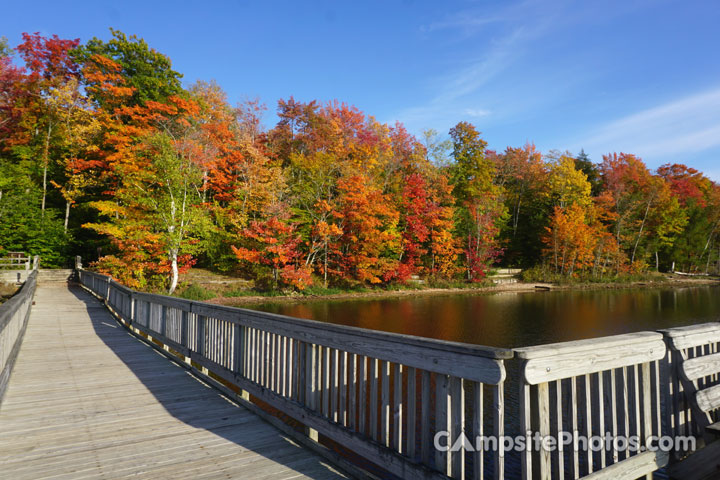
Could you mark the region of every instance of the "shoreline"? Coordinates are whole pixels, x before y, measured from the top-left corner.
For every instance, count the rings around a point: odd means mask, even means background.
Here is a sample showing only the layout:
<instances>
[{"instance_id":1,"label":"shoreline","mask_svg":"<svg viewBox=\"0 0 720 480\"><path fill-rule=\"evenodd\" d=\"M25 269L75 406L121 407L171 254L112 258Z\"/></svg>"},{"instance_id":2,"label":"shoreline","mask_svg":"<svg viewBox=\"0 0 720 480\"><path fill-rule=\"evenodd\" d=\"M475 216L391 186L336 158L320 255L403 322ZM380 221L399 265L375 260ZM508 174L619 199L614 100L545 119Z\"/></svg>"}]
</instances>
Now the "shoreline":
<instances>
[{"instance_id":1,"label":"shoreline","mask_svg":"<svg viewBox=\"0 0 720 480\"><path fill-rule=\"evenodd\" d=\"M297 294L293 295L271 296L217 297L205 301L209 303L227 306L239 306L266 303L298 303L316 301L333 301L375 299L384 299L423 296L485 294L492 293L520 293L574 290L613 290L643 287L651 288L674 287L687 287L713 285L720 285L720 279L706 278L695 278L672 276L660 281L656 280L640 281L624 283L595 283L557 284L537 282L521 282L479 287L457 288L431 288L400 290L382 290L370 292L352 292L322 295L307 295Z\"/></svg>"}]
</instances>

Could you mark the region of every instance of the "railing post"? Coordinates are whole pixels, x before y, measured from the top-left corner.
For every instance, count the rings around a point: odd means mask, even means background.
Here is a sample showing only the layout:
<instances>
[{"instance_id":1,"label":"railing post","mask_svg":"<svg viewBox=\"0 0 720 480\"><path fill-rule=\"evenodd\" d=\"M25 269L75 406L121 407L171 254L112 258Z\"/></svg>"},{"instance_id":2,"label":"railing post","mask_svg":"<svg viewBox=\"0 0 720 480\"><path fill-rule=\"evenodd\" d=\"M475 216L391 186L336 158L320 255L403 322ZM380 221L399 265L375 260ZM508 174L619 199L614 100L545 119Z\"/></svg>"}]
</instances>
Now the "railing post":
<instances>
[{"instance_id":1,"label":"railing post","mask_svg":"<svg viewBox=\"0 0 720 480\"><path fill-rule=\"evenodd\" d=\"M75 259L75 269L78 270L82 270L83 268L82 263L82 259L80 255L77 255Z\"/></svg>"}]
</instances>

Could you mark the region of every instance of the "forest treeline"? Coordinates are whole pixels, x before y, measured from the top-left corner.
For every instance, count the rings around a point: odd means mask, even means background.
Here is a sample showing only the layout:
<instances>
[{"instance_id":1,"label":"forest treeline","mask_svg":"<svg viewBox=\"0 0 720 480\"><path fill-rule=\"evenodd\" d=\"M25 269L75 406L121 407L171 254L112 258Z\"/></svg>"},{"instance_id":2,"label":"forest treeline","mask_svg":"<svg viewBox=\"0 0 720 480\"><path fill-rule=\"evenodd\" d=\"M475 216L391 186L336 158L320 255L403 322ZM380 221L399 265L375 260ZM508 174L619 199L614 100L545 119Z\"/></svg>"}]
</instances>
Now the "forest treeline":
<instances>
[{"instance_id":1,"label":"forest treeline","mask_svg":"<svg viewBox=\"0 0 720 480\"><path fill-rule=\"evenodd\" d=\"M304 289L311 285L348 287L363 284L405 283L415 275L434 280L480 281L495 264L531 268L541 277L607 280L654 270L715 271L719 261L720 187L698 171L678 162L650 171L641 159L629 153L608 154L595 164L584 153L540 152L531 144L492 152L474 125L460 121L445 136L429 129L418 139L399 124L387 125L343 102L301 102L291 98L277 102L277 124L266 130L260 121L265 108L255 100L233 106L215 82L200 82L184 87L170 60L138 38L113 30L111 40L72 40L27 33L16 48L0 42L0 250L40 254L45 265L63 266L76 253L132 288L175 290L179 275L193 264L254 279L257 288Z\"/></svg>"}]
</instances>

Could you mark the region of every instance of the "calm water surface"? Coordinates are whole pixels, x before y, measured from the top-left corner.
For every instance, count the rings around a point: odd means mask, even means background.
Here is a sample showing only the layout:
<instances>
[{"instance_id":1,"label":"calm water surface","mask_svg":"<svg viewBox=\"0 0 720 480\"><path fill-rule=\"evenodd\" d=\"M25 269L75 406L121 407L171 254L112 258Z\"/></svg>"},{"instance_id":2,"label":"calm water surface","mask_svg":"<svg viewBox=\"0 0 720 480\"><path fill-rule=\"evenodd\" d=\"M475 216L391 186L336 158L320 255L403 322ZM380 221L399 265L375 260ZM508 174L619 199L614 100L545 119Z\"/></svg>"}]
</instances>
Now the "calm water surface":
<instances>
[{"instance_id":1,"label":"calm water surface","mask_svg":"<svg viewBox=\"0 0 720 480\"><path fill-rule=\"evenodd\" d=\"M250 307L258 310L352 326L491 346L511 348L515 347L581 339L720 320L720 286L699 287L635 288L611 290L559 291L457 295L436 295L394 298L333 301L322 300L297 303L269 303Z\"/></svg>"}]
</instances>

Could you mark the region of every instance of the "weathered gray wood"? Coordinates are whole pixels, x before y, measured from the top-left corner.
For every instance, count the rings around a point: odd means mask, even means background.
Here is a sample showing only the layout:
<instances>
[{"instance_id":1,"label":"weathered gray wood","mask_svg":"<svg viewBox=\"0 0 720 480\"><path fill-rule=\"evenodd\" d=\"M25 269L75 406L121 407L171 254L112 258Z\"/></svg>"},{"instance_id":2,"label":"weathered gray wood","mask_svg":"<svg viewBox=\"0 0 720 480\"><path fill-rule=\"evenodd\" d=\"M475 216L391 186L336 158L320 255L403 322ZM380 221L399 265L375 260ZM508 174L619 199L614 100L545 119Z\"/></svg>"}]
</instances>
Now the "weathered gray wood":
<instances>
[{"instance_id":1,"label":"weathered gray wood","mask_svg":"<svg viewBox=\"0 0 720 480\"><path fill-rule=\"evenodd\" d=\"M290 402L271 391L249 382L245 379L237 376L233 372L224 369L210 360L199 357L193 361L213 372L213 374L227 381L231 382L248 391L262 401L267 403L275 408L282 409L284 413L301 421L312 429L320 430L331 439L340 443L360 455L373 460L392 473L402 476L414 476L425 479L440 479L436 472L432 472L422 465L416 464L374 442L368 442L336 424L327 422L325 417L301 405Z\"/></svg>"},{"instance_id":2,"label":"weathered gray wood","mask_svg":"<svg viewBox=\"0 0 720 480\"><path fill-rule=\"evenodd\" d=\"M465 408L463 383L462 379L455 377L451 377L449 382L450 412L450 441L454 443L465 430ZM452 478L461 479L465 477L465 465L464 450L450 453L451 471Z\"/></svg>"},{"instance_id":3,"label":"weathered gray wood","mask_svg":"<svg viewBox=\"0 0 720 480\"><path fill-rule=\"evenodd\" d=\"M616 383L616 370L612 369L610 372L610 386L609 395L606 399L605 402L610 404L611 408L611 421L612 427L611 434L615 439L618 435L618 411L617 406ZM612 463L617 463L619 459L619 454L617 444L613 442Z\"/></svg>"},{"instance_id":4,"label":"weathered gray wood","mask_svg":"<svg viewBox=\"0 0 720 480\"><path fill-rule=\"evenodd\" d=\"M378 359L369 359L369 372L370 394L370 409L369 413L370 429L370 438L379 442L378 427L378 372Z\"/></svg>"},{"instance_id":5,"label":"weathered gray wood","mask_svg":"<svg viewBox=\"0 0 720 480\"><path fill-rule=\"evenodd\" d=\"M542 437L546 437L550 435L550 412L549 389L548 383L542 383L537 385L538 395L538 407L540 424L539 427L539 432ZM551 452L542 448L540 452L540 463L539 478L542 480L549 480L552 478L551 463Z\"/></svg>"},{"instance_id":6,"label":"weathered gray wood","mask_svg":"<svg viewBox=\"0 0 720 480\"><path fill-rule=\"evenodd\" d=\"M368 432L366 412L367 410L367 372L366 374L367 357L359 355L358 358L358 416L358 426L357 431L367 434Z\"/></svg>"},{"instance_id":7,"label":"weathered gray wood","mask_svg":"<svg viewBox=\"0 0 720 480\"><path fill-rule=\"evenodd\" d=\"M525 366L524 375L527 382L532 385L580 375L600 372L606 370L653 361L663 358L665 354L665 345L660 334L649 333L648 335L629 334L628 343L623 343L613 337L605 337L610 339L603 342L596 342L582 341L585 349L581 351L579 345L569 349L564 349L557 344L552 348L545 349L538 346L547 356L540 356L537 352L524 349L522 354L531 356ZM638 337L646 341L639 342ZM617 337L626 337L626 335L621 335Z\"/></svg>"},{"instance_id":8,"label":"weathered gray wood","mask_svg":"<svg viewBox=\"0 0 720 480\"><path fill-rule=\"evenodd\" d=\"M585 397L585 408L584 412L585 426L585 430L587 438L591 438L593 436L592 421L592 403L593 391L590 374L584 375ZM590 452L586 452L588 470L588 474L594 472L594 464L591 450Z\"/></svg>"},{"instance_id":9,"label":"weathered gray wood","mask_svg":"<svg viewBox=\"0 0 720 480\"><path fill-rule=\"evenodd\" d=\"M227 401L221 394L161 357L145 344L132 337L88 294L78 290L71 293L64 287L40 287L16 366L16 371L0 412L0 477L21 480L47 477L68 478L244 478L268 476L274 478L343 478L341 474L326 465L323 459L290 441L287 436L246 410Z\"/></svg>"},{"instance_id":10,"label":"weathered gray wood","mask_svg":"<svg viewBox=\"0 0 720 480\"><path fill-rule=\"evenodd\" d=\"M431 429L431 379L430 372L423 370L421 373L421 453L421 459L423 464L429 465L431 460L431 450L432 446Z\"/></svg>"},{"instance_id":11,"label":"weathered gray wood","mask_svg":"<svg viewBox=\"0 0 720 480\"><path fill-rule=\"evenodd\" d=\"M571 385L571 395L570 399L571 405L571 417L572 431L574 432L578 431L578 412L577 377L573 377L570 379ZM573 468L573 478L578 479L580 475L579 452L573 445L573 460L572 464ZM528 393L529 391L529 385L528 387Z\"/></svg>"},{"instance_id":12,"label":"weathered gray wood","mask_svg":"<svg viewBox=\"0 0 720 480\"><path fill-rule=\"evenodd\" d=\"M720 322L715 322L703 324L660 330L670 341L673 348L677 350L682 350L710 343L716 343L720 342Z\"/></svg>"},{"instance_id":13,"label":"weathered gray wood","mask_svg":"<svg viewBox=\"0 0 720 480\"><path fill-rule=\"evenodd\" d=\"M643 443L647 446L647 439L653 434L652 421L653 419L652 415L653 405L651 387L652 387L650 363L646 363L641 365L642 391L643 424L643 431L642 435Z\"/></svg>"},{"instance_id":14,"label":"weathered gray wood","mask_svg":"<svg viewBox=\"0 0 720 480\"><path fill-rule=\"evenodd\" d=\"M685 360L682 364L680 371L684 379L690 381L694 381L704 377L716 374L720 371L720 354L707 355Z\"/></svg>"},{"instance_id":15,"label":"weathered gray wood","mask_svg":"<svg viewBox=\"0 0 720 480\"><path fill-rule=\"evenodd\" d=\"M405 335L389 334L350 327L337 330L338 325L280 316L262 312L222 307L192 302L192 312L221 319L231 322L237 322L272 333L286 335L312 343L405 365L460 377L489 384L496 384L505 379L505 371L500 361L489 357L490 353L482 348L468 349L462 344L417 338ZM492 353L509 357L513 352L494 349Z\"/></svg>"},{"instance_id":16,"label":"weathered gray wood","mask_svg":"<svg viewBox=\"0 0 720 480\"><path fill-rule=\"evenodd\" d=\"M344 352L339 352L338 367L339 396L338 415L338 422L342 425L347 425L346 415L347 397L347 364L346 366L347 353L343 351Z\"/></svg>"},{"instance_id":17,"label":"weathered gray wood","mask_svg":"<svg viewBox=\"0 0 720 480\"><path fill-rule=\"evenodd\" d=\"M449 421L448 398L448 387L449 379L447 375L435 375L436 392L435 407L435 414L436 432L448 432L450 429ZM435 468L443 474L450 475L449 453L438 448L435 452ZM453 442L449 438L448 442Z\"/></svg>"},{"instance_id":18,"label":"weathered gray wood","mask_svg":"<svg viewBox=\"0 0 720 480\"><path fill-rule=\"evenodd\" d=\"M563 414L562 403L563 397L562 380L558 380L555 382L556 386L556 430L555 429L556 438L559 438L560 434L563 430ZM558 478L565 478L564 461L564 447L561 446L558 450L557 454L558 458Z\"/></svg>"},{"instance_id":19,"label":"weathered gray wood","mask_svg":"<svg viewBox=\"0 0 720 480\"><path fill-rule=\"evenodd\" d=\"M505 433L505 419L504 414L505 410L504 405L504 389L502 384L493 387L494 396L493 401L493 427L495 437L499 439L503 437ZM501 451L501 448L498 448L494 456L494 480L502 480L505 476L504 456Z\"/></svg>"},{"instance_id":20,"label":"weathered gray wood","mask_svg":"<svg viewBox=\"0 0 720 480\"><path fill-rule=\"evenodd\" d=\"M473 383L473 430L474 438L482 438L484 433L484 427L483 423L484 417L483 412L484 408L483 403L483 384L479 383ZM483 449L476 449L473 453L473 461L474 465L473 480L484 480L484 453ZM525 433L529 428L529 421L522 423L527 420L525 416L521 410L521 433ZM523 450L523 468L527 464L525 463L531 459L528 450ZM523 470L523 478L531 478L530 470ZM526 408L526 405L521 398L521 408ZM529 392L527 397L523 395L529 402ZM529 415L529 407L526 411ZM529 385L525 387L529 390Z\"/></svg>"},{"instance_id":21,"label":"weathered gray wood","mask_svg":"<svg viewBox=\"0 0 720 480\"><path fill-rule=\"evenodd\" d=\"M0 306L0 405L8 386L9 382L27 327L31 311L33 297L37 286L37 267L29 275L23 285L17 293Z\"/></svg>"},{"instance_id":22,"label":"weathered gray wood","mask_svg":"<svg viewBox=\"0 0 720 480\"><path fill-rule=\"evenodd\" d=\"M392 427L393 435L392 446L394 450L404 454L405 450L403 446L403 432L402 428L403 420L403 409L402 411L403 400L402 396L403 390L403 369L401 364L394 364L393 369L393 376L394 380L393 391L392 422Z\"/></svg>"},{"instance_id":23,"label":"weathered gray wood","mask_svg":"<svg viewBox=\"0 0 720 480\"><path fill-rule=\"evenodd\" d=\"M665 452L652 452L648 451L636 455L584 477L583 480L603 480L634 479L646 475L664 467L668 462L668 454Z\"/></svg>"},{"instance_id":24,"label":"weathered gray wood","mask_svg":"<svg viewBox=\"0 0 720 480\"><path fill-rule=\"evenodd\" d=\"M716 385L697 392L696 396L696 400L697 404L701 411L706 412L710 412L710 411L720 407L720 385Z\"/></svg>"},{"instance_id":25,"label":"weathered gray wood","mask_svg":"<svg viewBox=\"0 0 720 480\"><path fill-rule=\"evenodd\" d=\"M347 415L348 419L347 424L351 429L358 430L358 423L357 419L358 411L358 394L357 390L359 382L357 375L357 355L353 354L348 354L347 375L347 382L349 386L348 401L348 408Z\"/></svg>"},{"instance_id":26,"label":"weathered gray wood","mask_svg":"<svg viewBox=\"0 0 720 480\"><path fill-rule=\"evenodd\" d=\"M409 367L406 371L407 381L407 393L408 397L407 404L407 428L405 433L406 445L406 453L411 459L415 459L417 456L416 442L417 414L417 372L413 367Z\"/></svg>"},{"instance_id":27,"label":"weathered gray wood","mask_svg":"<svg viewBox=\"0 0 720 480\"><path fill-rule=\"evenodd\" d=\"M380 407L380 435L379 442L386 446L390 446L390 426L391 420L390 416L391 408L390 381L390 365L388 362L380 361L381 394Z\"/></svg>"}]
</instances>

